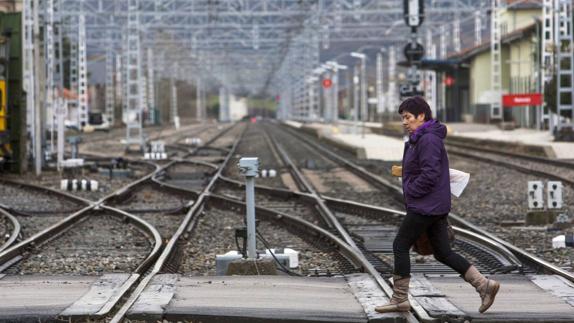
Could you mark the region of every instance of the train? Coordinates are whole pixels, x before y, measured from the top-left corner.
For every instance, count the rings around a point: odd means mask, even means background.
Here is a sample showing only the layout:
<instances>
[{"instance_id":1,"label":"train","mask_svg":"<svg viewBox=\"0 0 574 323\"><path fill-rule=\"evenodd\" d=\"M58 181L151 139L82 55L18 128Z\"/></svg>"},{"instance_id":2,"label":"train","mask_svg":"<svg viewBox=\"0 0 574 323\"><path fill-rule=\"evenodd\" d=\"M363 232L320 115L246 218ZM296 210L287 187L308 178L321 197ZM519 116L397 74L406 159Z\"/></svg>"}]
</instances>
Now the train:
<instances>
[{"instance_id":1,"label":"train","mask_svg":"<svg viewBox=\"0 0 574 323\"><path fill-rule=\"evenodd\" d=\"M23 89L22 32L22 22L21 13L0 13L0 169L15 172L24 173L26 164L26 112L25 97Z\"/></svg>"}]
</instances>

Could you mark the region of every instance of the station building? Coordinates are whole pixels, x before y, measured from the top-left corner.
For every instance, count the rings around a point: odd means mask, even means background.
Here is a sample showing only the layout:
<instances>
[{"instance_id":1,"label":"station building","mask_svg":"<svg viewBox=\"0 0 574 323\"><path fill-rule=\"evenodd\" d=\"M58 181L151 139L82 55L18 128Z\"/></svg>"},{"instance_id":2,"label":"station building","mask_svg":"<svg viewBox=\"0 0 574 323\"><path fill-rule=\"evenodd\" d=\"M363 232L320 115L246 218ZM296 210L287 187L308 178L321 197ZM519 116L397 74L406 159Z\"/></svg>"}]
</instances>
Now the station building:
<instances>
[{"instance_id":1,"label":"station building","mask_svg":"<svg viewBox=\"0 0 574 323\"><path fill-rule=\"evenodd\" d=\"M445 64L432 68L438 72L444 91L444 109L442 119L451 122L465 122L490 123L490 103L493 99L491 88L491 43L489 38L481 43L472 47L465 48L448 56ZM540 55L542 24L542 7L539 1L520 2L519 4L503 9L500 14L501 26L501 79L503 94L517 94L540 93ZM510 126L536 128L536 107L505 107L503 121Z\"/></svg>"}]
</instances>

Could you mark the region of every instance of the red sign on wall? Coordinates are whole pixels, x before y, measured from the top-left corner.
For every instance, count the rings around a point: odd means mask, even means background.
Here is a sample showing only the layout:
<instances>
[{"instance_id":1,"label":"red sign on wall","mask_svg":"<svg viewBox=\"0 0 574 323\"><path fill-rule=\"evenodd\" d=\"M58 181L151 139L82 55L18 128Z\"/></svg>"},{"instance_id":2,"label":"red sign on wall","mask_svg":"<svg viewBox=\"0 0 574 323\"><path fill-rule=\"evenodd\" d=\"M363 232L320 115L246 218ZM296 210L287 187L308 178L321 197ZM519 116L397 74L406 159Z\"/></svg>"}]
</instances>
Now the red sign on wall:
<instances>
[{"instance_id":1,"label":"red sign on wall","mask_svg":"<svg viewBox=\"0 0 574 323\"><path fill-rule=\"evenodd\" d=\"M517 94L503 95L503 107L528 106L535 106L542 105L542 95L539 93L527 93L523 94Z\"/></svg>"},{"instance_id":2,"label":"red sign on wall","mask_svg":"<svg viewBox=\"0 0 574 323\"><path fill-rule=\"evenodd\" d=\"M322 82L323 88L327 89L331 87L332 85L332 80L330 79L324 79Z\"/></svg>"}]
</instances>

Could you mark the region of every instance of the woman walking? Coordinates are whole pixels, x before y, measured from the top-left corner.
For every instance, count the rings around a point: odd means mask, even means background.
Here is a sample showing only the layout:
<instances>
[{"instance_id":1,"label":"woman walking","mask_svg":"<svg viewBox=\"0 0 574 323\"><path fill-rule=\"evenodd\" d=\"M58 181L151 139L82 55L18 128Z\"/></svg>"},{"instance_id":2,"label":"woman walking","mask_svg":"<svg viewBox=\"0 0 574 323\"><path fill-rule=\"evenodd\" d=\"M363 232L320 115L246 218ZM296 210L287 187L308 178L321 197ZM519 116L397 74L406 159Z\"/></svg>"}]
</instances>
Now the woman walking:
<instances>
[{"instance_id":1,"label":"woman walking","mask_svg":"<svg viewBox=\"0 0 574 323\"><path fill-rule=\"evenodd\" d=\"M443 141L446 136L447 131L445 126L433 118L430 108L423 98L417 96L406 99L398 108L402 118L403 127L409 132L409 140L405 144L402 166L402 181L405 205L407 213L400 227L393 244L394 259L393 286L393 294L389 303L375 308L379 313L411 311L408 296L411 269L409 251L421 235L426 232L432 247L435 259L457 271L464 279L474 287L481 297L482 303L479 309L480 314L485 312L492 304L500 286L498 282L486 278L464 258L451 250L448 234L448 226L447 217L451 207L449 171L449 162Z\"/></svg>"}]
</instances>

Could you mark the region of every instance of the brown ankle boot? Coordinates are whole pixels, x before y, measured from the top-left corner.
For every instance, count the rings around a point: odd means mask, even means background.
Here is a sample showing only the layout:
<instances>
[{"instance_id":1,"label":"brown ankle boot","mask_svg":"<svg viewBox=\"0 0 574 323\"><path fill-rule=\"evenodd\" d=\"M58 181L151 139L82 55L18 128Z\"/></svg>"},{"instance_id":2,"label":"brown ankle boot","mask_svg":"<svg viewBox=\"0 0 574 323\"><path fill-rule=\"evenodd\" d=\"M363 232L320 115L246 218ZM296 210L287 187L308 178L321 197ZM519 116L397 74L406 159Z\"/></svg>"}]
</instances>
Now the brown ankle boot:
<instances>
[{"instance_id":1,"label":"brown ankle boot","mask_svg":"<svg viewBox=\"0 0 574 323\"><path fill-rule=\"evenodd\" d=\"M395 275L393 277L393 294L391 298L390 302L384 305L375 307L375 311L380 313L397 312L408 312L411 308L410 304L408 300L408 296L410 277L403 277Z\"/></svg>"},{"instance_id":2,"label":"brown ankle boot","mask_svg":"<svg viewBox=\"0 0 574 323\"><path fill-rule=\"evenodd\" d=\"M481 297L482 303L479 309L479 312L482 313L486 311L493 303L496 295L500 287L500 283L496 281L489 279L485 278L474 266L471 266L464 275L464 279L474 287Z\"/></svg>"}]
</instances>

